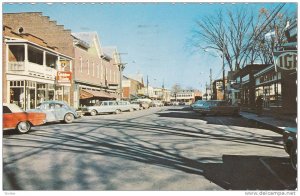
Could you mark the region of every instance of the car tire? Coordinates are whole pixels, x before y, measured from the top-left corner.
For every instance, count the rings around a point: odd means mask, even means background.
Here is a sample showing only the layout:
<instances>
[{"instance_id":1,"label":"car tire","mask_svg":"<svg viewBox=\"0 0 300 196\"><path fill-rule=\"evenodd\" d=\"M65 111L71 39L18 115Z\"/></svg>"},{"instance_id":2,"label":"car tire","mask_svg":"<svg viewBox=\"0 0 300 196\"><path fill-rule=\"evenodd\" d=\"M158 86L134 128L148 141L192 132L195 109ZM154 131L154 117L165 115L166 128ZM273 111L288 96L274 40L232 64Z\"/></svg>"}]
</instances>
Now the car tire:
<instances>
[{"instance_id":1,"label":"car tire","mask_svg":"<svg viewBox=\"0 0 300 196\"><path fill-rule=\"evenodd\" d=\"M297 150L295 146L291 146L290 151L290 158L291 164L294 170L297 170Z\"/></svg>"},{"instance_id":2,"label":"car tire","mask_svg":"<svg viewBox=\"0 0 300 196\"><path fill-rule=\"evenodd\" d=\"M97 115L97 111L96 110L92 110L90 113L91 116L93 116Z\"/></svg>"},{"instance_id":3,"label":"car tire","mask_svg":"<svg viewBox=\"0 0 300 196\"><path fill-rule=\"evenodd\" d=\"M115 112L115 114L120 114L121 112L120 108L119 110L118 108Z\"/></svg>"},{"instance_id":4,"label":"car tire","mask_svg":"<svg viewBox=\"0 0 300 196\"><path fill-rule=\"evenodd\" d=\"M74 115L70 113L67 113L64 117L64 122L68 124L73 122L74 118Z\"/></svg>"},{"instance_id":5,"label":"car tire","mask_svg":"<svg viewBox=\"0 0 300 196\"><path fill-rule=\"evenodd\" d=\"M26 121L22 121L24 122L21 122L17 125L16 130L19 132L17 133L23 134L28 133L26 132L30 131L31 127L30 123Z\"/></svg>"}]
</instances>

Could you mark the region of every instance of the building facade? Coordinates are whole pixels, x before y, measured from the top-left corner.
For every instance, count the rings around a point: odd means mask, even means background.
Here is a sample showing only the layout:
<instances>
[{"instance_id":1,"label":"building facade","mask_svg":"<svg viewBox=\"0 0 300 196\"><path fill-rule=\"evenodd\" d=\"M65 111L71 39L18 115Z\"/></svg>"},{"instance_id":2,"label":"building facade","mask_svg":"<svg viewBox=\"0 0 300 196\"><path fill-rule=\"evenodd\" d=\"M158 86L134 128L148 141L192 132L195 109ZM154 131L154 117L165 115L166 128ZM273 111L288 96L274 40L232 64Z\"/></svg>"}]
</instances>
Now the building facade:
<instances>
[{"instance_id":1,"label":"building facade","mask_svg":"<svg viewBox=\"0 0 300 196\"><path fill-rule=\"evenodd\" d=\"M5 37L4 41L5 53L4 64L6 68L6 91L2 93L7 97L2 101L9 102L23 102L23 92L27 100L25 104L19 103L23 108L31 108L36 107L39 102L44 100L51 99L63 100L72 105L73 103L73 75L72 57L74 59L73 48L73 40L70 30L64 29L64 25L58 25L56 21L51 21L48 16L43 16L41 12L28 12L24 13L15 13L3 14L3 25L7 27L4 29ZM14 37L17 36L18 40Z\"/></svg>"},{"instance_id":2,"label":"building facade","mask_svg":"<svg viewBox=\"0 0 300 196\"><path fill-rule=\"evenodd\" d=\"M3 46L3 84L3 102L11 102L16 103L23 108L35 108L41 101L53 99L66 101L68 104L77 108L88 103L95 102L96 100L115 99L120 98L121 74L120 64L121 64L119 56L115 47L102 48L97 33L93 32L81 33L72 34L70 30L64 29L64 25L58 25L56 21L52 21L49 17L43 16L41 12L27 12L23 13L17 13L3 14L4 35ZM24 97L26 97L26 101L23 101Z\"/></svg>"},{"instance_id":3,"label":"building facade","mask_svg":"<svg viewBox=\"0 0 300 196\"><path fill-rule=\"evenodd\" d=\"M181 90L181 91L174 93L176 92L172 92L171 94L170 101L173 102L184 102L186 104L193 104L191 103L195 102L195 95L194 90Z\"/></svg>"},{"instance_id":4,"label":"building facade","mask_svg":"<svg viewBox=\"0 0 300 196\"><path fill-rule=\"evenodd\" d=\"M131 99L136 97L138 96L138 92L144 87L144 84L138 81L125 76L123 76L122 84L123 92L123 99L127 100L131 100Z\"/></svg>"},{"instance_id":5,"label":"building facade","mask_svg":"<svg viewBox=\"0 0 300 196\"><path fill-rule=\"evenodd\" d=\"M112 53L108 55L106 51L101 47L99 38L97 32L81 32L79 33L72 33L74 40L74 107L80 107L88 105L92 105L98 101L105 100L116 100L119 94L118 92L117 92L119 88L120 74L117 64L116 55L115 57L116 50Z\"/></svg>"},{"instance_id":6,"label":"building facade","mask_svg":"<svg viewBox=\"0 0 300 196\"><path fill-rule=\"evenodd\" d=\"M69 103L71 102L70 95L70 90L72 74L70 68L72 65L72 57L60 53L55 46L51 46L46 42L44 40L29 33L18 32L14 32L12 28L4 25L3 30L4 39L3 62L4 79L3 86L3 103L14 103L25 109L29 109L36 108L39 103L48 100L61 100Z\"/></svg>"}]
</instances>

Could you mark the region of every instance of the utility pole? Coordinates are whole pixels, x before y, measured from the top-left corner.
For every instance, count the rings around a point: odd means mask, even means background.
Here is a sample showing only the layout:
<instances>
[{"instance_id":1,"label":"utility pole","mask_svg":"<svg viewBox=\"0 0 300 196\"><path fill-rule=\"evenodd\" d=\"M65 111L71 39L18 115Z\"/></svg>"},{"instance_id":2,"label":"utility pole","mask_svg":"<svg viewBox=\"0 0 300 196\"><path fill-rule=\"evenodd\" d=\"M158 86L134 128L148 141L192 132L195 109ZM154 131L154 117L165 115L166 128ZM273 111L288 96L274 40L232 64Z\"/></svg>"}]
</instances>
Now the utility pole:
<instances>
[{"instance_id":1,"label":"utility pole","mask_svg":"<svg viewBox=\"0 0 300 196\"><path fill-rule=\"evenodd\" d=\"M147 77L147 95L149 98L149 85L148 74Z\"/></svg>"},{"instance_id":2,"label":"utility pole","mask_svg":"<svg viewBox=\"0 0 300 196\"><path fill-rule=\"evenodd\" d=\"M118 66L120 74L119 83L120 93L119 97L120 95L119 99L122 100L122 95L123 91L122 86L123 70L125 69L125 65L128 63L122 63L121 58L121 56L119 55L126 54L128 53L117 53L117 52L115 53L119 56L118 57L119 62L117 62L117 66Z\"/></svg>"},{"instance_id":3,"label":"utility pole","mask_svg":"<svg viewBox=\"0 0 300 196\"><path fill-rule=\"evenodd\" d=\"M212 70L210 67L210 77L209 75L210 79L210 91L211 99L213 94L212 81Z\"/></svg>"},{"instance_id":4,"label":"utility pole","mask_svg":"<svg viewBox=\"0 0 300 196\"><path fill-rule=\"evenodd\" d=\"M206 101L208 96L207 86L207 81L205 86L206 88Z\"/></svg>"}]
</instances>

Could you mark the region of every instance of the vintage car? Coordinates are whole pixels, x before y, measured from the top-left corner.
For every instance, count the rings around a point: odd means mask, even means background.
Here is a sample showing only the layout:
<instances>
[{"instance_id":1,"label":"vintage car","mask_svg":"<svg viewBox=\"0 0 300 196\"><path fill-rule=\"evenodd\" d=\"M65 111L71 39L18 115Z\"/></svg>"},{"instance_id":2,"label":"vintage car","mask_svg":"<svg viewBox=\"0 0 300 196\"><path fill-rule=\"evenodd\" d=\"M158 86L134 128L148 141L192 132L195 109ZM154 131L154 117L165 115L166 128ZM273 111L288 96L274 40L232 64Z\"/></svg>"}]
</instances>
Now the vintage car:
<instances>
[{"instance_id":1,"label":"vintage car","mask_svg":"<svg viewBox=\"0 0 300 196\"><path fill-rule=\"evenodd\" d=\"M190 106L193 110L196 109L198 108L196 107L200 107L200 108L204 106L202 105L204 105L206 101L204 100L197 100L197 101L191 104Z\"/></svg>"},{"instance_id":2,"label":"vintage car","mask_svg":"<svg viewBox=\"0 0 300 196\"><path fill-rule=\"evenodd\" d=\"M296 170L297 170L297 128L285 128L285 131L283 133L283 139L284 147L285 151L289 154L292 167Z\"/></svg>"},{"instance_id":3,"label":"vintage car","mask_svg":"<svg viewBox=\"0 0 300 196\"><path fill-rule=\"evenodd\" d=\"M18 131L18 132L22 134L26 133L30 130L32 126L36 126L44 124L46 121L46 116L44 113L38 112L26 112L23 110L18 106L14 104L8 104L4 103L3 106L3 129L5 130L10 129L14 129Z\"/></svg>"},{"instance_id":4,"label":"vintage car","mask_svg":"<svg viewBox=\"0 0 300 196\"><path fill-rule=\"evenodd\" d=\"M139 110L140 108L139 104L130 103L129 101L119 101L117 102L120 107L120 108L122 112L125 111L129 111L131 112L135 110Z\"/></svg>"},{"instance_id":5,"label":"vintage car","mask_svg":"<svg viewBox=\"0 0 300 196\"><path fill-rule=\"evenodd\" d=\"M72 123L75 118L79 118L81 116L79 115L78 115L75 109L69 106L66 102L61 101L49 100L51 101L46 101L39 104L38 105L36 109L31 109L26 111L29 112L42 112L46 114L46 122L63 121L66 123Z\"/></svg>"},{"instance_id":6,"label":"vintage car","mask_svg":"<svg viewBox=\"0 0 300 196\"><path fill-rule=\"evenodd\" d=\"M87 106L82 108L82 112L85 114L89 114L93 116L98 115L96 114L107 113L113 113L117 114L121 113L122 109L120 108L123 108L119 105L117 101L101 101L103 102L99 102L92 106Z\"/></svg>"},{"instance_id":7,"label":"vintage car","mask_svg":"<svg viewBox=\"0 0 300 196\"><path fill-rule=\"evenodd\" d=\"M232 105L225 101L219 100L210 100L206 101L202 104L200 104L196 107L193 108L193 110L202 114L203 115L209 114L216 115L239 115L240 110L241 109L237 106Z\"/></svg>"}]
</instances>

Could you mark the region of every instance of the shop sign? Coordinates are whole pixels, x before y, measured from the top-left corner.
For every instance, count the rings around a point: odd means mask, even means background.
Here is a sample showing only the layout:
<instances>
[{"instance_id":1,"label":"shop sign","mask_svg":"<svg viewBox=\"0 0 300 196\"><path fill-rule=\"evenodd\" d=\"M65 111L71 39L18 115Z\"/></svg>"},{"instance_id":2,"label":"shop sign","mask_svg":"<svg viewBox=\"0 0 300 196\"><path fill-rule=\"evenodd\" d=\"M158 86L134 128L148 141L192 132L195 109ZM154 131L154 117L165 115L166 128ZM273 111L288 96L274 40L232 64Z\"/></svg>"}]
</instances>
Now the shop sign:
<instances>
[{"instance_id":1,"label":"shop sign","mask_svg":"<svg viewBox=\"0 0 300 196\"><path fill-rule=\"evenodd\" d=\"M60 84L70 84L71 82L72 77L72 73L71 72L59 71L57 73L57 83Z\"/></svg>"},{"instance_id":2,"label":"shop sign","mask_svg":"<svg viewBox=\"0 0 300 196\"><path fill-rule=\"evenodd\" d=\"M277 67L282 69L285 70L292 70L296 69L297 65L297 53L295 52L289 52L284 51L280 52L274 52L275 68L276 71Z\"/></svg>"},{"instance_id":3,"label":"shop sign","mask_svg":"<svg viewBox=\"0 0 300 196\"><path fill-rule=\"evenodd\" d=\"M248 82L250 78L248 73L246 76L242 77L242 83Z\"/></svg>"}]
</instances>

